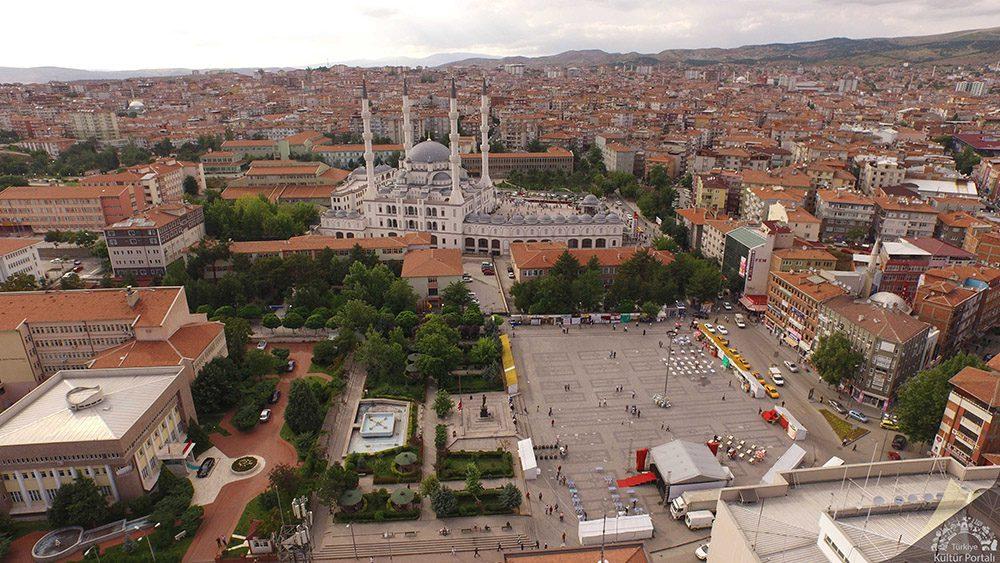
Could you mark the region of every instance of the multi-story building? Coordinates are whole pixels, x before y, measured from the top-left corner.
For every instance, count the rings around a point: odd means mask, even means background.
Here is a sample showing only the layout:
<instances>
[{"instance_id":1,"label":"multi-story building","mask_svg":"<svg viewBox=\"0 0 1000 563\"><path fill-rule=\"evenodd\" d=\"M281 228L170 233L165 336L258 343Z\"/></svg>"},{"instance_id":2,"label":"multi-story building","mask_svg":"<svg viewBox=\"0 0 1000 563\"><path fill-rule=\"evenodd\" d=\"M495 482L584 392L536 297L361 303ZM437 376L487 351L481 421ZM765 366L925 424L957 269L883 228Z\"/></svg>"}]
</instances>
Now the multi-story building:
<instances>
[{"instance_id":1,"label":"multi-story building","mask_svg":"<svg viewBox=\"0 0 1000 563\"><path fill-rule=\"evenodd\" d=\"M921 278L921 283L939 280L947 280L962 287L984 292L974 324L977 329L982 332L988 331L1000 324L1000 269L979 265L950 265L943 267L928 269Z\"/></svg>"},{"instance_id":2,"label":"multi-story building","mask_svg":"<svg viewBox=\"0 0 1000 563\"><path fill-rule=\"evenodd\" d=\"M985 198L995 203L1000 199L1000 157L982 158L972 173L972 178L975 183L980 194Z\"/></svg>"},{"instance_id":3,"label":"multi-story building","mask_svg":"<svg viewBox=\"0 0 1000 563\"><path fill-rule=\"evenodd\" d=\"M767 292L768 273L770 256L774 246L774 238L762 234L759 230L749 227L740 227L727 234L721 269L724 276L729 280L743 280L742 289L743 295L764 296Z\"/></svg>"},{"instance_id":4,"label":"multi-story building","mask_svg":"<svg viewBox=\"0 0 1000 563\"><path fill-rule=\"evenodd\" d=\"M887 410L901 384L923 368L936 343L938 329L907 314L908 306L899 299L883 293L866 300L857 300L848 295L836 297L820 305L817 336L821 337L836 332L844 333L864 359L855 376L844 386L855 400Z\"/></svg>"},{"instance_id":5,"label":"multi-story building","mask_svg":"<svg viewBox=\"0 0 1000 563\"><path fill-rule=\"evenodd\" d=\"M601 151L606 169L609 171L615 171L631 173L635 173L636 150L623 144L616 139L605 136L599 135L595 137L595 144Z\"/></svg>"},{"instance_id":6,"label":"multi-story building","mask_svg":"<svg viewBox=\"0 0 1000 563\"><path fill-rule=\"evenodd\" d=\"M737 221L726 219L705 219L700 238L698 248L703 256L721 264L724 254L727 235L734 230L748 225L748 221Z\"/></svg>"},{"instance_id":7,"label":"multi-story building","mask_svg":"<svg viewBox=\"0 0 1000 563\"><path fill-rule=\"evenodd\" d=\"M991 362L986 371L970 366L964 368L949 380L951 388L939 429L934 439L931 451L936 456L950 456L967 466L998 465L996 461L1000 458L1000 425L997 418L1000 414L1000 373L995 362Z\"/></svg>"},{"instance_id":8,"label":"multi-story building","mask_svg":"<svg viewBox=\"0 0 1000 563\"><path fill-rule=\"evenodd\" d=\"M740 206L740 218L751 222L758 223L768 219L768 213L771 205L778 203L791 207L804 207L807 194L806 190L788 190L779 186L774 187L751 187L743 190Z\"/></svg>"},{"instance_id":9,"label":"multi-story building","mask_svg":"<svg viewBox=\"0 0 1000 563\"><path fill-rule=\"evenodd\" d=\"M241 176L243 172L242 167L244 160L241 153L233 151L215 151L204 154L199 158L203 168L205 176L211 178L235 178Z\"/></svg>"},{"instance_id":10,"label":"multi-story building","mask_svg":"<svg viewBox=\"0 0 1000 563\"><path fill-rule=\"evenodd\" d=\"M363 166L365 149L363 144L341 144L339 145L316 145L311 148L312 153L321 157L326 164L332 167L348 170L353 170L359 166ZM384 163L401 156L403 149L402 144L373 144L372 148L376 159Z\"/></svg>"},{"instance_id":11,"label":"multi-story building","mask_svg":"<svg viewBox=\"0 0 1000 563\"><path fill-rule=\"evenodd\" d=\"M241 139L239 140L228 140L223 142L221 146L222 151L235 153L238 154L241 160L274 159L289 159L290 153L287 141L282 141L266 139Z\"/></svg>"},{"instance_id":12,"label":"multi-story building","mask_svg":"<svg viewBox=\"0 0 1000 563\"><path fill-rule=\"evenodd\" d=\"M80 477L90 478L109 502L129 501L152 490L163 467L186 475L185 463L194 463L194 444L187 441L188 422L198 422L189 387L193 376L189 366L174 366L81 370L61 370L0 414L0 470L3 486L0 508L14 515L43 513L50 508L60 487Z\"/></svg>"},{"instance_id":13,"label":"multi-story building","mask_svg":"<svg viewBox=\"0 0 1000 563\"><path fill-rule=\"evenodd\" d=\"M921 238L933 236L937 222L937 210L919 200L908 198L886 197L875 197L875 215L872 230L873 236L880 237L886 241L894 241L900 238Z\"/></svg>"},{"instance_id":14,"label":"multi-story building","mask_svg":"<svg viewBox=\"0 0 1000 563\"><path fill-rule=\"evenodd\" d=\"M417 249L407 252L404 257L400 276L407 281L420 298L430 303L440 302L442 290L452 283L461 282L463 271L461 249L435 249Z\"/></svg>"},{"instance_id":15,"label":"multi-story building","mask_svg":"<svg viewBox=\"0 0 1000 563\"><path fill-rule=\"evenodd\" d=\"M859 187L865 194L872 195L878 194L881 188L901 184L905 178L906 170L894 157L880 157L873 159L867 159L860 167Z\"/></svg>"},{"instance_id":16,"label":"multi-story building","mask_svg":"<svg viewBox=\"0 0 1000 563\"><path fill-rule=\"evenodd\" d=\"M768 288L767 310L764 317L764 324L774 335L803 355L811 352L815 343L820 305L846 293L842 288L809 271L795 272L771 271Z\"/></svg>"},{"instance_id":17,"label":"multi-story building","mask_svg":"<svg viewBox=\"0 0 1000 563\"><path fill-rule=\"evenodd\" d=\"M963 247L966 250L975 254L981 262L991 265L995 265L1000 264L1000 231L994 230L988 231L971 232L966 238Z\"/></svg>"},{"instance_id":18,"label":"multi-story building","mask_svg":"<svg viewBox=\"0 0 1000 563\"><path fill-rule=\"evenodd\" d=\"M966 93L974 97L979 97L984 95L989 89L986 83L982 81L964 81L957 82L955 86L955 92L960 93Z\"/></svg>"},{"instance_id":19,"label":"multi-story building","mask_svg":"<svg viewBox=\"0 0 1000 563\"><path fill-rule=\"evenodd\" d=\"M129 217L137 211L137 203L134 192L127 186L108 187L90 186L26 186L8 188L0 193L0 223L7 222L28 227L35 233L43 233L54 230L77 230L100 231L107 225Z\"/></svg>"},{"instance_id":20,"label":"multi-story building","mask_svg":"<svg viewBox=\"0 0 1000 563\"><path fill-rule=\"evenodd\" d=\"M118 277L152 278L165 276L167 266L182 257L185 251L205 237L204 214L201 206L182 203L173 203L149 208L141 213L108 226L104 231L107 243L110 260L114 275Z\"/></svg>"},{"instance_id":21,"label":"multi-story building","mask_svg":"<svg viewBox=\"0 0 1000 563\"><path fill-rule=\"evenodd\" d=\"M100 141L112 141L120 138L119 126L116 115L112 112L92 110L73 112L69 117L70 121L69 125L73 136L79 139L96 139Z\"/></svg>"},{"instance_id":22,"label":"multi-story building","mask_svg":"<svg viewBox=\"0 0 1000 563\"><path fill-rule=\"evenodd\" d=\"M717 175L698 174L693 177L692 192L692 204L694 207L703 208L718 212L725 212L729 189L729 185L721 176Z\"/></svg>"},{"instance_id":23,"label":"multi-story building","mask_svg":"<svg viewBox=\"0 0 1000 563\"><path fill-rule=\"evenodd\" d=\"M964 247L966 239L971 233L988 231L992 229L992 225L988 222L978 218L964 210L938 213L938 220L935 230L934 237L957 247Z\"/></svg>"},{"instance_id":24,"label":"multi-story building","mask_svg":"<svg viewBox=\"0 0 1000 563\"><path fill-rule=\"evenodd\" d=\"M641 249L637 247L626 247L610 249L572 249L561 243L541 242L511 244L511 261L516 281L526 281L546 275L562 254L568 253L584 267L595 259L600 266L602 280L607 287L613 282L621 264L634 257ZM665 265L669 265L674 260L674 255L668 251L649 250L651 255Z\"/></svg>"},{"instance_id":25,"label":"multi-story building","mask_svg":"<svg viewBox=\"0 0 1000 563\"><path fill-rule=\"evenodd\" d=\"M851 238L862 240L866 239L869 235L875 214L875 204L871 197L847 190L816 190L816 198L815 215L821 221L820 234L820 240L827 241L843 241Z\"/></svg>"},{"instance_id":26,"label":"multi-story building","mask_svg":"<svg viewBox=\"0 0 1000 563\"><path fill-rule=\"evenodd\" d=\"M818 242L821 224L819 219L801 207L787 206L781 203L776 203L769 206L765 221L776 221L787 226L795 237L808 242Z\"/></svg>"},{"instance_id":27,"label":"multi-story building","mask_svg":"<svg viewBox=\"0 0 1000 563\"><path fill-rule=\"evenodd\" d=\"M4 282L13 276L20 274L26 274L38 280L43 279L44 273L41 267L41 261L38 254L38 247L44 240L35 238L0 238L0 283Z\"/></svg>"},{"instance_id":28,"label":"multi-story building","mask_svg":"<svg viewBox=\"0 0 1000 563\"><path fill-rule=\"evenodd\" d=\"M946 358L962 348L972 336L982 332L975 322L986 293L980 290L966 287L946 279L922 277L914 301L914 312L919 319L936 327L939 331L936 354Z\"/></svg>"},{"instance_id":29,"label":"multi-story building","mask_svg":"<svg viewBox=\"0 0 1000 563\"><path fill-rule=\"evenodd\" d=\"M320 162L302 162L290 160L254 160L250 165L244 176L230 183L234 187L248 187L288 185L336 185L343 181L348 175L347 171L330 167Z\"/></svg>"},{"instance_id":30,"label":"multi-story building","mask_svg":"<svg viewBox=\"0 0 1000 563\"><path fill-rule=\"evenodd\" d=\"M837 258L826 250L818 248L797 247L777 249L772 252L770 266L771 272L795 272L808 271L831 270L835 269L837 262Z\"/></svg>"},{"instance_id":31,"label":"multi-story building","mask_svg":"<svg viewBox=\"0 0 1000 563\"><path fill-rule=\"evenodd\" d=\"M205 314L190 314L184 287L154 287L156 288L80 290L50 292L40 291L0 293L0 376L6 392L3 399L9 401L15 400L56 372L65 369L79 369L89 367L130 367L174 365L190 365L193 374L210 360L227 354L223 323L207 321Z\"/></svg>"},{"instance_id":32,"label":"multi-story building","mask_svg":"<svg viewBox=\"0 0 1000 563\"><path fill-rule=\"evenodd\" d=\"M79 185L84 186L96 186L115 187L126 186L133 190L137 206L140 210L167 202L181 202L183 194L184 166L176 160L168 158L161 158L152 163L130 167L123 171L113 173L92 175L81 178Z\"/></svg>"},{"instance_id":33,"label":"multi-story building","mask_svg":"<svg viewBox=\"0 0 1000 563\"><path fill-rule=\"evenodd\" d=\"M377 258L384 261L402 261L408 251L416 249L431 248L430 233L411 233L402 236L370 238L339 237L318 235L302 235L285 240L239 241L230 243L230 253L234 255L246 255L252 260L270 256L284 257L294 254L303 254L314 258L322 252L328 252L334 256L348 256L356 247L366 252L374 253Z\"/></svg>"},{"instance_id":34,"label":"multi-story building","mask_svg":"<svg viewBox=\"0 0 1000 563\"><path fill-rule=\"evenodd\" d=\"M490 153L489 160L490 173L491 178L500 179L507 178L512 171L525 172L560 172L568 174L573 172L574 164L573 153L561 147L552 146L543 152L520 152ZM473 153L462 153L461 157L462 165L472 177L477 177L481 175L481 166L482 162L479 154Z\"/></svg>"},{"instance_id":35,"label":"multi-story building","mask_svg":"<svg viewBox=\"0 0 1000 563\"><path fill-rule=\"evenodd\" d=\"M694 207L696 208L680 208L676 210L676 213L688 233L688 249L697 249L701 248L701 239L703 235L705 225L707 220L713 220L726 221L730 218L724 213L704 208Z\"/></svg>"},{"instance_id":36,"label":"multi-story building","mask_svg":"<svg viewBox=\"0 0 1000 563\"><path fill-rule=\"evenodd\" d=\"M877 263L876 284L878 291L892 293L901 297L908 303L912 303L920 277L931 265L931 253L903 240L902 242L889 242L882 244L878 250Z\"/></svg>"}]
</instances>

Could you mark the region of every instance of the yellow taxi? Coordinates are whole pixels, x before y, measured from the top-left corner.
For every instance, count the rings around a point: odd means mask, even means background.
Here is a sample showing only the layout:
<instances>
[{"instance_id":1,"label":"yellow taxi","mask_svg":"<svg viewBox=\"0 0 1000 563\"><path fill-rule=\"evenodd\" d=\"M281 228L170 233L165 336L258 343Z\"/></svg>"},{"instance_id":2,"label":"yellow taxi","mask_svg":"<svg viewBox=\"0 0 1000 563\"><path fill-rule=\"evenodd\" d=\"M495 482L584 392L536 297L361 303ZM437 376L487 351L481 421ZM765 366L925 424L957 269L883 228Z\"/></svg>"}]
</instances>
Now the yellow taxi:
<instances>
[{"instance_id":1,"label":"yellow taxi","mask_svg":"<svg viewBox=\"0 0 1000 563\"><path fill-rule=\"evenodd\" d=\"M776 388L770 384L765 384L764 387L766 392L770 398L775 399L779 399L780 395Z\"/></svg>"},{"instance_id":2,"label":"yellow taxi","mask_svg":"<svg viewBox=\"0 0 1000 563\"><path fill-rule=\"evenodd\" d=\"M767 385L766 380L759 372L754 371L752 374L755 377L759 383L763 385Z\"/></svg>"}]
</instances>

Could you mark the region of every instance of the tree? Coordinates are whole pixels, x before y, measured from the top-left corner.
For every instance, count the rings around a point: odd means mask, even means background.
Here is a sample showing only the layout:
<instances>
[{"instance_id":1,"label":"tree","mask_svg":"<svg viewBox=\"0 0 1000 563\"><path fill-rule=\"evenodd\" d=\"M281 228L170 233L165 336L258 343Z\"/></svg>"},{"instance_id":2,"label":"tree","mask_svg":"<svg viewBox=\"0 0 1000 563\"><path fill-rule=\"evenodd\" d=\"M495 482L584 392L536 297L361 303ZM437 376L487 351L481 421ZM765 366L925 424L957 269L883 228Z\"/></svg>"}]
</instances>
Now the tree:
<instances>
[{"instance_id":1,"label":"tree","mask_svg":"<svg viewBox=\"0 0 1000 563\"><path fill-rule=\"evenodd\" d=\"M330 366L335 363L339 355L339 351L335 342L328 340L323 340L314 345L312 353L312 361L317 364L323 366Z\"/></svg>"},{"instance_id":2,"label":"tree","mask_svg":"<svg viewBox=\"0 0 1000 563\"><path fill-rule=\"evenodd\" d=\"M447 445L448 434L447 431L447 426L444 424L437 424L435 427L435 447L439 450L444 449Z\"/></svg>"},{"instance_id":3,"label":"tree","mask_svg":"<svg viewBox=\"0 0 1000 563\"><path fill-rule=\"evenodd\" d=\"M858 368L864 361L864 356L854 348L850 340L842 332L835 332L827 336L820 336L816 348L811 356L811 361L817 372L824 381L832 385L839 385L842 381L851 379L857 372Z\"/></svg>"},{"instance_id":4,"label":"tree","mask_svg":"<svg viewBox=\"0 0 1000 563\"><path fill-rule=\"evenodd\" d=\"M451 283L441 292L442 306L452 306L461 310L472 303L471 295L465 284L460 281L456 281Z\"/></svg>"},{"instance_id":5,"label":"tree","mask_svg":"<svg viewBox=\"0 0 1000 563\"><path fill-rule=\"evenodd\" d=\"M404 330L407 334L411 334L413 329L419 321L419 319L414 311L410 310L405 310L396 315L395 324Z\"/></svg>"},{"instance_id":6,"label":"tree","mask_svg":"<svg viewBox=\"0 0 1000 563\"><path fill-rule=\"evenodd\" d=\"M485 366L499 360L500 356L500 346L498 342L495 338L484 337L477 340L468 353L470 362L479 366Z\"/></svg>"},{"instance_id":7,"label":"tree","mask_svg":"<svg viewBox=\"0 0 1000 563\"><path fill-rule=\"evenodd\" d=\"M419 491L422 496L431 497L442 487L436 473L429 473L421 482Z\"/></svg>"},{"instance_id":8,"label":"tree","mask_svg":"<svg viewBox=\"0 0 1000 563\"><path fill-rule=\"evenodd\" d=\"M985 368L983 362L974 355L959 353L931 368L923 371L905 382L899 392L894 411L898 417L901 430L913 441L930 442L938 430L951 388L949 380L966 367Z\"/></svg>"},{"instance_id":9,"label":"tree","mask_svg":"<svg viewBox=\"0 0 1000 563\"><path fill-rule=\"evenodd\" d=\"M84 285L80 277L75 273L70 273L60 278L60 287L64 290L83 289Z\"/></svg>"},{"instance_id":10,"label":"tree","mask_svg":"<svg viewBox=\"0 0 1000 563\"><path fill-rule=\"evenodd\" d=\"M278 464L268 473L269 488L276 490L286 498L293 496L297 491L301 482L301 477L298 471L293 467L287 464Z\"/></svg>"},{"instance_id":11,"label":"tree","mask_svg":"<svg viewBox=\"0 0 1000 563\"><path fill-rule=\"evenodd\" d=\"M385 295L384 304L394 315L407 311L414 311L419 297L407 281L398 277L390 285Z\"/></svg>"},{"instance_id":12,"label":"tree","mask_svg":"<svg viewBox=\"0 0 1000 563\"><path fill-rule=\"evenodd\" d=\"M458 504L457 499L453 491L447 487L441 486L431 496L431 507L438 518L443 518L452 515L458 511Z\"/></svg>"},{"instance_id":13,"label":"tree","mask_svg":"<svg viewBox=\"0 0 1000 563\"><path fill-rule=\"evenodd\" d=\"M286 421L290 429L297 434L318 431L322 425L325 414L308 383L302 380L294 380L289 393L289 399L285 414Z\"/></svg>"},{"instance_id":14,"label":"tree","mask_svg":"<svg viewBox=\"0 0 1000 563\"><path fill-rule=\"evenodd\" d=\"M352 299L347 301L333 317L337 326L344 330L354 331L359 334L364 334L374 324L378 314L377 309L364 301L357 299Z\"/></svg>"},{"instance_id":15,"label":"tree","mask_svg":"<svg viewBox=\"0 0 1000 563\"><path fill-rule=\"evenodd\" d=\"M975 166L977 166L982 158L970 147L966 146L962 151L954 156L956 166L956 170L965 175L971 174Z\"/></svg>"},{"instance_id":16,"label":"tree","mask_svg":"<svg viewBox=\"0 0 1000 563\"><path fill-rule=\"evenodd\" d=\"M64 483L57 491L52 501L52 505L48 512L48 520L53 528L58 528L70 526L81 526L85 529L92 528L103 524L108 521L110 515L108 503L92 479L80 475L71 483Z\"/></svg>"},{"instance_id":17,"label":"tree","mask_svg":"<svg viewBox=\"0 0 1000 563\"><path fill-rule=\"evenodd\" d=\"M0 285L0 291L4 292L21 291L29 291L38 289L38 284L36 278L30 274L21 272L13 275Z\"/></svg>"},{"instance_id":18,"label":"tree","mask_svg":"<svg viewBox=\"0 0 1000 563\"><path fill-rule=\"evenodd\" d=\"M262 319L262 325L267 328L273 330L282 325L281 324L281 320L273 313L267 313Z\"/></svg>"},{"instance_id":19,"label":"tree","mask_svg":"<svg viewBox=\"0 0 1000 563\"><path fill-rule=\"evenodd\" d=\"M325 327L326 322L327 318L320 315L315 314L308 317L305 321L305 327L313 330L317 330Z\"/></svg>"},{"instance_id":20,"label":"tree","mask_svg":"<svg viewBox=\"0 0 1000 563\"><path fill-rule=\"evenodd\" d=\"M250 337L252 333L249 321L235 317L228 318L223 318L224 328L229 358L238 363L243 359L247 345L250 341Z\"/></svg>"},{"instance_id":21,"label":"tree","mask_svg":"<svg viewBox=\"0 0 1000 563\"><path fill-rule=\"evenodd\" d=\"M520 506L523 500L522 494L519 488L512 483L507 483L500 488L499 497L500 504L506 509L512 511Z\"/></svg>"},{"instance_id":22,"label":"tree","mask_svg":"<svg viewBox=\"0 0 1000 563\"><path fill-rule=\"evenodd\" d=\"M454 406L454 403L447 391L443 389L439 389L435 397L433 408L440 419L446 418L451 412Z\"/></svg>"},{"instance_id":23,"label":"tree","mask_svg":"<svg viewBox=\"0 0 1000 563\"><path fill-rule=\"evenodd\" d=\"M238 386L240 379L239 372L231 358L219 358L213 359L213 360L205 365L194 380L191 386L192 397L198 412L202 415L223 412L235 404L239 397Z\"/></svg>"},{"instance_id":24,"label":"tree","mask_svg":"<svg viewBox=\"0 0 1000 563\"><path fill-rule=\"evenodd\" d=\"M199 185L196 179L192 176L188 175L184 179L182 184L184 193L191 196L197 196L199 191Z\"/></svg>"},{"instance_id":25,"label":"tree","mask_svg":"<svg viewBox=\"0 0 1000 563\"><path fill-rule=\"evenodd\" d=\"M322 503L326 505L331 506L336 503L343 492L357 487L358 481L358 476L355 471L345 468L339 463L334 463L328 467L319 480L317 491L318 496Z\"/></svg>"},{"instance_id":26,"label":"tree","mask_svg":"<svg viewBox=\"0 0 1000 563\"><path fill-rule=\"evenodd\" d=\"M481 480L481 471L475 463L470 463L466 465L465 478L465 491L477 498L483 493L484 489Z\"/></svg>"},{"instance_id":27,"label":"tree","mask_svg":"<svg viewBox=\"0 0 1000 563\"><path fill-rule=\"evenodd\" d=\"M231 421L234 427L242 432L247 432L257 426L259 422L260 411L255 403L251 402L245 402L238 408L232 417Z\"/></svg>"},{"instance_id":28,"label":"tree","mask_svg":"<svg viewBox=\"0 0 1000 563\"><path fill-rule=\"evenodd\" d=\"M292 312L287 314L282 321L282 326L289 329L296 330L300 328L304 325L305 321L302 316L296 313Z\"/></svg>"},{"instance_id":29,"label":"tree","mask_svg":"<svg viewBox=\"0 0 1000 563\"><path fill-rule=\"evenodd\" d=\"M369 376L376 380L382 380L400 374L405 370L406 362L406 353L401 344L395 342L391 342L374 329L369 329L365 340L357 351L357 359L367 367Z\"/></svg>"},{"instance_id":30,"label":"tree","mask_svg":"<svg viewBox=\"0 0 1000 563\"><path fill-rule=\"evenodd\" d=\"M159 156L168 156L174 151L174 147L171 141L167 138L163 138L154 145L152 149L153 153Z\"/></svg>"}]
</instances>

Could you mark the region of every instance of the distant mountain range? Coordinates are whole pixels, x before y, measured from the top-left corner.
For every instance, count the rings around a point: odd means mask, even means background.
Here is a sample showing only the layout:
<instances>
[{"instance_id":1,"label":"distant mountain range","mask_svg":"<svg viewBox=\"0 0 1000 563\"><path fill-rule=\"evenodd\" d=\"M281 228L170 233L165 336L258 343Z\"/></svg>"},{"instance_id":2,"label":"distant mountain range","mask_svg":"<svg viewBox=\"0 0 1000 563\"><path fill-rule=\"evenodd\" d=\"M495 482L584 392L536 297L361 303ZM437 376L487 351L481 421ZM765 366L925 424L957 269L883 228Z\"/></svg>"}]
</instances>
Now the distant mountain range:
<instances>
[{"instance_id":1,"label":"distant mountain range","mask_svg":"<svg viewBox=\"0 0 1000 563\"><path fill-rule=\"evenodd\" d=\"M553 66L586 66L632 64L667 64L708 65L718 63L753 64L773 63L836 64L865 66L911 64L976 65L1000 62L1000 27L922 36L860 39L834 38L805 42L742 46L734 48L673 49L654 53L609 53L599 49L566 51L558 54L535 57L498 57L469 53L443 53L421 58L395 57L341 61L334 63L360 67L399 66L417 67L486 66L519 63L534 67ZM0 83L42 83L51 81L110 80L143 77L167 77L189 75L193 69L179 68L146 69L115 71L87 70L49 66L25 68L0 67ZM249 75L256 71L257 67L227 69Z\"/></svg>"},{"instance_id":2,"label":"distant mountain range","mask_svg":"<svg viewBox=\"0 0 1000 563\"><path fill-rule=\"evenodd\" d=\"M969 30L934 35L890 38L873 38L863 39L833 38L815 41L744 46L733 48L673 49L650 54L636 53L610 53L597 49L568 51L554 55L534 57L472 58L449 63L444 66L489 66L518 63L533 67L552 66L586 66L628 64L670 64L703 65L719 63L752 64L787 62L791 63L870 66L899 64L903 63L969 65L995 63L1000 59L1000 27Z\"/></svg>"}]
</instances>

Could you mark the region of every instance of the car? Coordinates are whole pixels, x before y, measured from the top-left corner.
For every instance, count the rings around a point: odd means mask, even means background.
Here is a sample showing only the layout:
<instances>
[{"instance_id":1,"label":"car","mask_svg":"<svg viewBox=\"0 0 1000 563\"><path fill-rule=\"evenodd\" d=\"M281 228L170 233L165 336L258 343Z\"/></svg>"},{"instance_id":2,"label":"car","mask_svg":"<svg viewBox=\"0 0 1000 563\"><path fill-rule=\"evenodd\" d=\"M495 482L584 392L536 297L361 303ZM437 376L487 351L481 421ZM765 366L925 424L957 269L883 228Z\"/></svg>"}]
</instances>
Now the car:
<instances>
[{"instance_id":1,"label":"car","mask_svg":"<svg viewBox=\"0 0 1000 563\"><path fill-rule=\"evenodd\" d=\"M696 549L695 554L696 558L701 561L706 561L708 556L709 548L710 543L706 543L701 545Z\"/></svg>"},{"instance_id":2,"label":"car","mask_svg":"<svg viewBox=\"0 0 1000 563\"><path fill-rule=\"evenodd\" d=\"M904 450L907 445L907 441L906 437L900 434L896 434L892 440L891 445L894 450Z\"/></svg>"},{"instance_id":3,"label":"car","mask_svg":"<svg viewBox=\"0 0 1000 563\"><path fill-rule=\"evenodd\" d=\"M494 276L496 271L490 268L491 269L484 269L483 268L482 273L487 276Z\"/></svg>"},{"instance_id":4,"label":"car","mask_svg":"<svg viewBox=\"0 0 1000 563\"><path fill-rule=\"evenodd\" d=\"M827 402L829 406L833 408L834 410L840 414L847 414L847 409L843 405L836 400L830 398Z\"/></svg>"},{"instance_id":5,"label":"car","mask_svg":"<svg viewBox=\"0 0 1000 563\"><path fill-rule=\"evenodd\" d=\"M847 417L854 419L862 423L868 423L869 421L868 417L861 412L853 409L847 412Z\"/></svg>"},{"instance_id":6,"label":"car","mask_svg":"<svg viewBox=\"0 0 1000 563\"><path fill-rule=\"evenodd\" d=\"M777 388L770 384L765 384L764 387L767 394L770 398L775 399L781 398Z\"/></svg>"},{"instance_id":7,"label":"car","mask_svg":"<svg viewBox=\"0 0 1000 563\"><path fill-rule=\"evenodd\" d=\"M61 263L64 261L60 258L54 258L50 260L50 263L57 264Z\"/></svg>"},{"instance_id":8,"label":"car","mask_svg":"<svg viewBox=\"0 0 1000 563\"><path fill-rule=\"evenodd\" d=\"M268 403L271 404L276 404L279 400L281 395L281 391L277 389L275 389L275 390L268 399Z\"/></svg>"},{"instance_id":9,"label":"car","mask_svg":"<svg viewBox=\"0 0 1000 563\"><path fill-rule=\"evenodd\" d=\"M888 415L884 415L881 420L879 426L884 429L895 430L899 430L898 419L894 416Z\"/></svg>"},{"instance_id":10,"label":"car","mask_svg":"<svg viewBox=\"0 0 1000 563\"><path fill-rule=\"evenodd\" d=\"M766 385L767 383L765 378L758 372L755 371L751 373L757 380L761 385Z\"/></svg>"},{"instance_id":11,"label":"car","mask_svg":"<svg viewBox=\"0 0 1000 563\"><path fill-rule=\"evenodd\" d=\"M260 340L256 346L256 349L261 351L266 349L268 344L266 340Z\"/></svg>"},{"instance_id":12,"label":"car","mask_svg":"<svg viewBox=\"0 0 1000 563\"><path fill-rule=\"evenodd\" d=\"M463 273L462 276L462 281L465 283L472 283L473 279L471 275L467 273Z\"/></svg>"},{"instance_id":13,"label":"car","mask_svg":"<svg viewBox=\"0 0 1000 563\"><path fill-rule=\"evenodd\" d=\"M73 264L77 266L81 265L82 264L81 260L77 259L75 259L74 261L73 259Z\"/></svg>"},{"instance_id":14,"label":"car","mask_svg":"<svg viewBox=\"0 0 1000 563\"><path fill-rule=\"evenodd\" d=\"M793 362L787 360L783 362L784 366L792 373L796 373L799 371L799 367Z\"/></svg>"},{"instance_id":15,"label":"car","mask_svg":"<svg viewBox=\"0 0 1000 563\"><path fill-rule=\"evenodd\" d=\"M725 346L729 346L730 342L730 340L726 338L719 338L720 342Z\"/></svg>"},{"instance_id":16,"label":"car","mask_svg":"<svg viewBox=\"0 0 1000 563\"><path fill-rule=\"evenodd\" d=\"M507 275L508 279L515 279L515 275L514 272L510 271L508 271Z\"/></svg>"},{"instance_id":17,"label":"car","mask_svg":"<svg viewBox=\"0 0 1000 563\"><path fill-rule=\"evenodd\" d=\"M723 335L727 335L728 333L728 329L722 325L716 325L716 329L719 334Z\"/></svg>"},{"instance_id":18,"label":"car","mask_svg":"<svg viewBox=\"0 0 1000 563\"><path fill-rule=\"evenodd\" d=\"M492 268L492 263L488 261L485 261L481 262L481 268Z\"/></svg>"},{"instance_id":19,"label":"car","mask_svg":"<svg viewBox=\"0 0 1000 563\"><path fill-rule=\"evenodd\" d=\"M710 333L715 334L716 330L714 326L710 323L704 323L703 325L704 329Z\"/></svg>"},{"instance_id":20,"label":"car","mask_svg":"<svg viewBox=\"0 0 1000 563\"><path fill-rule=\"evenodd\" d=\"M82 265L78 265L73 268L72 271L77 273L82 272L84 268Z\"/></svg>"},{"instance_id":21,"label":"car","mask_svg":"<svg viewBox=\"0 0 1000 563\"><path fill-rule=\"evenodd\" d=\"M216 463L216 459L213 457L208 457L202 462L197 471L197 478L205 478L210 474Z\"/></svg>"},{"instance_id":22,"label":"car","mask_svg":"<svg viewBox=\"0 0 1000 563\"><path fill-rule=\"evenodd\" d=\"M294 371L296 364L295 360L289 360L287 363L287 372L291 372Z\"/></svg>"},{"instance_id":23,"label":"car","mask_svg":"<svg viewBox=\"0 0 1000 563\"><path fill-rule=\"evenodd\" d=\"M742 314L738 313L734 315L734 321L737 327L743 329L741 328L746 328L746 324L745 319Z\"/></svg>"},{"instance_id":24,"label":"car","mask_svg":"<svg viewBox=\"0 0 1000 563\"><path fill-rule=\"evenodd\" d=\"M728 302L724 302L723 305L724 310L728 311L732 311L733 309L732 305Z\"/></svg>"},{"instance_id":25,"label":"car","mask_svg":"<svg viewBox=\"0 0 1000 563\"><path fill-rule=\"evenodd\" d=\"M264 409L263 411L262 409L259 419L260 423L265 423L269 421L271 417L271 410L269 409Z\"/></svg>"}]
</instances>

